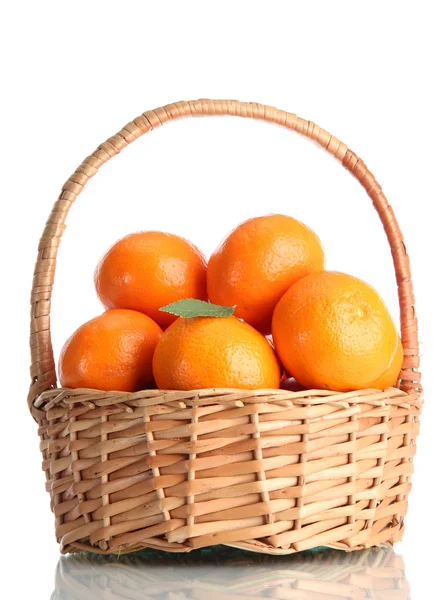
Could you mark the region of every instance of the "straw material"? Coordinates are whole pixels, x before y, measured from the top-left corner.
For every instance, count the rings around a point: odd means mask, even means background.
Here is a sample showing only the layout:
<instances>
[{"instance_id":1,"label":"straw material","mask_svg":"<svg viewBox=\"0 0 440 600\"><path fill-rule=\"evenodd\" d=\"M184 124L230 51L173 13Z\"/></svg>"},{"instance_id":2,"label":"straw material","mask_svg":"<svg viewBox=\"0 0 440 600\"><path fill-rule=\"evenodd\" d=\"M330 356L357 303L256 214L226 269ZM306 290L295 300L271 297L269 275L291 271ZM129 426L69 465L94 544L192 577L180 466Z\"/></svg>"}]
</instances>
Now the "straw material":
<instances>
[{"instance_id":1,"label":"straw material","mask_svg":"<svg viewBox=\"0 0 440 600\"><path fill-rule=\"evenodd\" d=\"M144 113L99 147L66 182L48 220L41 239L33 283L31 321L32 383L28 399L29 407L39 426L46 483L55 517L56 535L63 553L87 550L103 553L125 553L147 547L183 552L216 544L225 544L264 553L287 554L322 545L349 550L378 545L390 545L402 538L421 404L417 325L408 255L396 219L378 183L362 162L344 144L314 124L272 107L235 101L200 101L178 103ZM68 210L91 176L109 159L134 140L169 120L192 115L233 115L268 120L285 126L313 139L336 157L364 185L382 222L391 247L399 295L404 360L398 388L352 392L212 389L183 392L148 390L132 394L57 388L50 332L50 303L58 247Z\"/></svg>"},{"instance_id":2,"label":"straw material","mask_svg":"<svg viewBox=\"0 0 440 600\"><path fill-rule=\"evenodd\" d=\"M410 600L409 584L406 579L403 560L390 549L372 549L354 553L346 553L335 551L322 551L287 557L275 557L260 555L245 555L235 550L220 547L213 552L194 552L189 555L162 555L136 554L121 558L111 557L98 557L85 554L61 558L57 570L53 600L69 599L92 600L103 597L124 600L243 600L256 600L262 598L324 600L340 600L373 598L385 600Z\"/></svg>"}]
</instances>

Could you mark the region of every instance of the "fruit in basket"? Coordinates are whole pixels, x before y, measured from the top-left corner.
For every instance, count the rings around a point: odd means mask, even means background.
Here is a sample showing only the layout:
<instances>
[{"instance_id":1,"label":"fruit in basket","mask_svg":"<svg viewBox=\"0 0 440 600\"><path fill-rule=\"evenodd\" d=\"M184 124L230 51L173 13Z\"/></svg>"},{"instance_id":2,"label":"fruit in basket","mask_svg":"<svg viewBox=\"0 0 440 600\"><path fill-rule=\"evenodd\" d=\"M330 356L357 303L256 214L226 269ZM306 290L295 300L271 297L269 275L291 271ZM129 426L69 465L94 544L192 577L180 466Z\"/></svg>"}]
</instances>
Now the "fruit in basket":
<instances>
[{"instance_id":1,"label":"fruit in basket","mask_svg":"<svg viewBox=\"0 0 440 600\"><path fill-rule=\"evenodd\" d=\"M206 262L201 252L190 242L176 235L155 231L145 231L131 234L117 241L107 252L101 260L95 270L95 286L99 297L106 308L123 308L139 311L149 316L163 327L167 327L177 318L173 315L159 311L160 307L187 297L206 299Z\"/></svg>"},{"instance_id":2,"label":"fruit in basket","mask_svg":"<svg viewBox=\"0 0 440 600\"><path fill-rule=\"evenodd\" d=\"M280 388L285 390L288 391L296 392L305 390L306 388L299 383L295 378L291 377L284 378L281 382Z\"/></svg>"},{"instance_id":3,"label":"fruit in basket","mask_svg":"<svg viewBox=\"0 0 440 600\"><path fill-rule=\"evenodd\" d=\"M233 316L219 317L202 317L181 318L172 324L164 333L156 348L153 359L153 373L158 388L165 389L185 390L209 388L239 388L243 389L280 388L280 367L274 351L264 336L249 325Z\"/></svg>"},{"instance_id":4,"label":"fruit in basket","mask_svg":"<svg viewBox=\"0 0 440 600\"><path fill-rule=\"evenodd\" d=\"M277 305L273 314L272 331L276 350L285 368L296 380L309 389L329 389L339 391L346 391L368 388L384 389L396 383L402 365L403 353L401 342L391 317L383 301L374 288L356 277L336 272L322 272L312 274L298 281L286 292Z\"/></svg>"},{"instance_id":5,"label":"fruit in basket","mask_svg":"<svg viewBox=\"0 0 440 600\"><path fill-rule=\"evenodd\" d=\"M132 392L153 386L152 360L154 351L163 333L158 324L146 315L136 311L123 309L112 309L80 326L64 345L59 359L59 376L62 386L72 388L89 388L107 391L119 391Z\"/></svg>"},{"instance_id":6,"label":"fruit in basket","mask_svg":"<svg viewBox=\"0 0 440 600\"><path fill-rule=\"evenodd\" d=\"M232 231L211 256L208 265L207 275L208 295L211 301L223 305L236 306L235 315L241 318L264 334L270 333L272 313L276 304L281 297L294 282L312 272L324 269L324 253L318 236L308 227L294 218L278 214L273 214L245 221Z\"/></svg>"}]
</instances>

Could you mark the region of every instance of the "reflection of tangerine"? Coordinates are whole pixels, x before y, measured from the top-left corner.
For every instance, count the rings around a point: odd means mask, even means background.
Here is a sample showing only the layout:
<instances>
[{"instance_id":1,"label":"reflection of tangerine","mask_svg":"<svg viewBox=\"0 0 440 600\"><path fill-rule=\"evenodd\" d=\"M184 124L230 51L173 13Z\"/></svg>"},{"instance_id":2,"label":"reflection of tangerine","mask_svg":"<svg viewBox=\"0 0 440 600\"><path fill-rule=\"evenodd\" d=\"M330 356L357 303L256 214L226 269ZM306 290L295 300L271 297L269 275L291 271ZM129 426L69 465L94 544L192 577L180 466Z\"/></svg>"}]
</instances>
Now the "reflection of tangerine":
<instances>
[{"instance_id":1,"label":"reflection of tangerine","mask_svg":"<svg viewBox=\"0 0 440 600\"><path fill-rule=\"evenodd\" d=\"M276 306L273 317L272 329L276 350L285 368L297 380L308 389L330 389L338 391L347 391L366 388L383 388L395 385L402 365L403 355L401 342L391 317L383 301L373 288L361 280L346 274L334 272L322 272L309 275L293 285Z\"/></svg>"},{"instance_id":2,"label":"reflection of tangerine","mask_svg":"<svg viewBox=\"0 0 440 600\"><path fill-rule=\"evenodd\" d=\"M136 310L145 313L165 328L178 317L158 310L161 307L184 298L206 299L206 262L200 251L188 241L176 235L155 231L133 233L123 238L114 244L102 258L95 271L95 284L98 295L106 308L123 308Z\"/></svg>"},{"instance_id":3,"label":"reflection of tangerine","mask_svg":"<svg viewBox=\"0 0 440 600\"><path fill-rule=\"evenodd\" d=\"M65 344L62 350L59 363L60 381L64 387L75 388L90 388L102 390L133 392L153 385L152 364L153 353L162 333L161 328L148 316L133 310L115 309L110 310L80 326Z\"/></svg>"},{"instance_id":4,"label":"reflection of tangerine","mask_svg":"<svg viewBox=\"0 0 440 600\"><path fill-rule=\"evenodd\" d=\"M278 361L274 351L266 339L249 325L232 316L224 318L210 317L181 318L170 326L165 332L155 351L153 359L153 368L156 385L161 389L191 390L216 387L221 388L240 388L244 389L279 388L280 380L280 370Z\"/></svg>"},{"instance_id":5,"label":"reflection of tangerine","mask_svg":"<svg viewBox=\"0 0 440 600\"><path fill-rule=\"evenodd\" d=\"M324 256L320 241L314 232L302 223L288 216L275 214L251 219L239 225L214 252L209 260L207 276L209 297L212 302L223 305L232 306L236 305L235 314L263 333L269 333L273 309L280 298L294 282L312 272L322 270L324 266Z\"/></svg>"}]
</instances>

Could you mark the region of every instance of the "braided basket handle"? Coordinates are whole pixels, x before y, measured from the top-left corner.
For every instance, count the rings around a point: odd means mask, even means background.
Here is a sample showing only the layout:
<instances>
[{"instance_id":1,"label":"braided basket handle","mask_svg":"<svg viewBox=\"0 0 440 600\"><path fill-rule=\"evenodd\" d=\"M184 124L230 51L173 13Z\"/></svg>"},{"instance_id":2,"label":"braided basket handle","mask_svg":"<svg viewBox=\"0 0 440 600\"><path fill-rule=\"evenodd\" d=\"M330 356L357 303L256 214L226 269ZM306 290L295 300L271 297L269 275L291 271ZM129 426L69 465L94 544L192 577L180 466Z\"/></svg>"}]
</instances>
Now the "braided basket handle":
<instances>
[{"instance_id":1,"label":"braided basket handle","mask_svg":"<svg viewBox=\"0 0 440 600\"><path fill-rule=\"evenodd\" d=\"M66 217L73 203L91 177L95 175L102 165L136 139L169 121L187 116L228 115L259 119L272 122L293 130L315 141L336 158L357 178L370 197L384 227L391 249L397 282L400 308L401 335L404 352L404 360L400 376L402 389L416 392L421 390L419 364L417 319L415 314L413 288L408 257L401 232L392 209L375 178L362 161L343 143L320 127L293 114L266 105L229 100L212 100L203 99L195 101L182 101L143 113L98 147L76 170L64 185L48 219L40 241L31 294L31 323L30 336L31 358L31 386L28 398L29 408L41 393L56 385L56 376L50 329L50 306L59 241L64 230Z\"/></svg>"}]
</instances>

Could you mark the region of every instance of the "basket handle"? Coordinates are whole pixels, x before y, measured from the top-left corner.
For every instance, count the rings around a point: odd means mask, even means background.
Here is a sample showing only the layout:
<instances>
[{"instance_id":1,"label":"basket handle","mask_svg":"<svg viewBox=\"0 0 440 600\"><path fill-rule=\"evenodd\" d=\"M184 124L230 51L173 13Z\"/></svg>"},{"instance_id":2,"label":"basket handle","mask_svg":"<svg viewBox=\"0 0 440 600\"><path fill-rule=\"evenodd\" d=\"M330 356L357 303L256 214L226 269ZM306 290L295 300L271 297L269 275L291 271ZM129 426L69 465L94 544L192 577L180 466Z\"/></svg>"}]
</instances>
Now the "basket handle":
<instances>
[{"instance_id":1,"label":"basket handle","mask_svg":"<svg viewBox=\"0 0 440 600\"><path fill-rule=\"evenodd\" d=\"M56 385L56 376L50 329L50 306L59 242L65 227L64 223L71 206L90 178L94 176L102 165L136 139L169 121L187 116L228 115L259 119L275 123L297 132L315 141L336 158L357 178L370 197L384 227L392 252L399 297L402 345L404 349L404 362L400 376L402 389L409 391L421 391L420 383L417 323L409 260L401 232L392 209L375 178L362 161L343 143L329 133L312 122L300 118L293 114L266 105L230 100L212 100L203 99L195 101L182 101L143 113L98 147L76 170L63 186L60 195L53 208L40 239L31 295L31 321L30 336L31 358L31 385L28 398L29 408L40 394Z\"/></svg>"}]
</instances>

